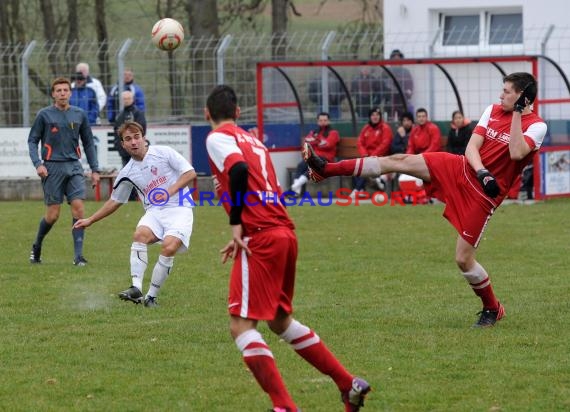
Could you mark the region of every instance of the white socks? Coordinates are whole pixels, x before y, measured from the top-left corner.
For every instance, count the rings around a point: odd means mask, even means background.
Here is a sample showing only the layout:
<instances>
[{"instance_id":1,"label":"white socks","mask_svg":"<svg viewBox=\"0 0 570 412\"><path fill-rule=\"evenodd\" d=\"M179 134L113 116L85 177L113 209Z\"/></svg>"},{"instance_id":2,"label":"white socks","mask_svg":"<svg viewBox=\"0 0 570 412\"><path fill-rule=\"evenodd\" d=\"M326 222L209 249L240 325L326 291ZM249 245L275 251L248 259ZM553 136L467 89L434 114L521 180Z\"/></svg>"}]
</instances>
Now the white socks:
<instances>
[{"instance_id":1,"label":"white socks","mask_svg":"<svg viewBox=\"0 0 570 412\"><path fill-rule=\"evenodd\" d=\"M354 174L355 176L368 177L378 177L382 175L381 170L379 158L375 156L371 157L366 157L362 159L362 168L360 174ZM358 161L356 166L358 168Z\"/></svg>"},{"instance_id":2,"label":"white socks","mask_svg":"<svg viewBox=\"0 0 570 412\"><path fill-rule=\"evenodd\" d=\"M146 295L147 296L157 297L159 292L160 288L165 281L168 276L173 265L174 257L167 257L159 254L158 260L154 267L152 275L151 281L148 292Z\"/></svg>"},{"instance_id":3,"label":"white socks","mask_svg":"<svg viewBox=\"0 0 570 412\"><path fill-rule=\"evenodd\" d=\"M297 178L295 179L291 187L291 190L298 194L300 194L303 185L307 183L308 182L308 178L304 174Z\"/></svg>"},{"instance_id":4,"label":"white socks","mask_svg":"<svg viewBox=\"0 0 570 412\"><path fill-rule=\"evenodd\" d=\"M142 292L142 285L146 268L148 264L148 260L147 245L143 243L137 242L133 242L131 248L130 261L131 269L132 285L136 287Z\"/></svg>"}]
</instances>

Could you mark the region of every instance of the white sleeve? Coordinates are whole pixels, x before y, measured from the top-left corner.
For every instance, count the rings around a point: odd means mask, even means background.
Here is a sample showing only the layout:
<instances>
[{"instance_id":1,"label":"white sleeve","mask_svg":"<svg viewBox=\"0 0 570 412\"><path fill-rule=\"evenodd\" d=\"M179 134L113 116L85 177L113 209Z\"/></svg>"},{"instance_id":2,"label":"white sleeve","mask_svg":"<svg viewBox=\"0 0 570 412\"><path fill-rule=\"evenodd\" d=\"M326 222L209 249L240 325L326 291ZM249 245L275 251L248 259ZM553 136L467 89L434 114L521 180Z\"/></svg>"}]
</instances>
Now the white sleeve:
<instances>
[{"instance_id":1,"label":"white sleeve","mask_svg":"<svg viewBox=\"0 0 570 412\"><path fill-rule=\"evenodd\" d=\"M491 113L492 111L493 105L489 105L485 110L481 116L480 120L476 126L477 127L479 126L484 128L487 129L489 121L491 117Z\"/></svg>"},{"instance_id":2,"label":"white sleeve","mask_svg":"<svg viewBox=\"0 0 570 412\"><path fill-rule=\"evenodd\" d=\"M127 203L129 199L131 193L134 186L131 181L125 174L119 172L113 184L113 190L111 194L111 199L119 203Z\"/></svg>"},{"instance_id":3,"label":"white sleeve","mask_svg":"<svg viewBox=\"0 0 570 412\"><path fill-rule=\"evenodd\" d=\"M533 140L535 144L534 150L538 150L540 148L547 131L547 125L543 122L538 122L530 125L526 131L524 131L523 135Z\"/></svg>"},{"instance_id":4,"label":"white sleeve","mask_svg":"<svg viewBox=\"0 0 570 412\"><path fill-rule=\"evenodd\" d=\"M93 79L92 77L93 83L93 88L96 92L99 109L101 111L105 108L107 97L104 88L102 84L98 79Z\"/></svg>"},{"instance_id":5,"label":"white sleeve","mask_svg":"<svg viewBox=\"0 0 570 412\"><path fill-rule=\"evenodd\" d=\"M209 156L219 171L223 171L225 159L232 154L238 154L243 155L234 138L234 137L221 133L211 133L206 140L206 147Z\"/></svg>"},{"instance_id":6,"label":"white sleeve","mask_svg":"<svg viewBox=\"0 0 570 412\"><path fill-rule=\"evenodd\" d=\"M187 172L195 169L192 166L180 153L173 149L170 149L168 159L169 159L169 163L173 169L173 170L177 171L180 175Z\"/></svg>"}]
</instances>

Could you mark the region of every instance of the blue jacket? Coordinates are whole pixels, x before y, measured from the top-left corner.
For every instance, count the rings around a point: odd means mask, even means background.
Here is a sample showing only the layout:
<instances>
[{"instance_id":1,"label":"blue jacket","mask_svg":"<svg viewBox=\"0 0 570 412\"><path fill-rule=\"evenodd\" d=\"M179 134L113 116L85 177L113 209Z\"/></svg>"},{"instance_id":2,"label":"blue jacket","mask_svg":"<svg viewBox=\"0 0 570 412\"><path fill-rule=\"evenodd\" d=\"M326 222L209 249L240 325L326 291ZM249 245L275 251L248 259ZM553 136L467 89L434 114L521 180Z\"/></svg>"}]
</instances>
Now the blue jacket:
<instances>
[{"instance_id":1,"label":"blue jacket","mask_svg":"<svg viewBox=\"0 0 570 412\"><path fill-rule=\"evenodd\" d=\"M107 102L107 116L108 120L112 125L116 120L116 118L119 112L119 102L120 94L118 91L118 84L115 84L110 91ZM132 83L124 85L124 91L130 90L134 96L134 103L137 108L138 109L143 112L145 111L145 98L144 93L141 87L137 83L132 82Z\"/></svg>"},{"instance_id":2,"label":"blue jacket","mask_svg":"<svg viewBox=\"0 0 570 412\"><path fill-rule=\"evenodd\" d=\"M74 87L71 94L70 101L69 100L70 105L78 107L82 109L86 112L89 124L91 125L95 125L98 117L99 109L96 92L92 88L88 87Z\"/></svg>"}]
</instances>

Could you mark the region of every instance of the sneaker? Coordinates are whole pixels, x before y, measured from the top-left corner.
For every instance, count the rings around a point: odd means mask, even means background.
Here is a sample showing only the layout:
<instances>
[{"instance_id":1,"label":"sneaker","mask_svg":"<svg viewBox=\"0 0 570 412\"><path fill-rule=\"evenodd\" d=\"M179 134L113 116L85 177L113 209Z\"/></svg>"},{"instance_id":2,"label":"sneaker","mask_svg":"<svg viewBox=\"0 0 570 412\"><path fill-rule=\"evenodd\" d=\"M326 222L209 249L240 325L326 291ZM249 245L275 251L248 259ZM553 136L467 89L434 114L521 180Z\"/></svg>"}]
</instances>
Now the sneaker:
<instances>
[{"instance_id":1,"label":"sneaker","mask_svg":"<svg viewBox=\"0 0 570 412\"><path fill-rule=\"evenodd\" d=\"M74 260L73 264L76 266L86 266L87 262L88 263L84 256L81 255L77 257Z\"/></svg>"},{"instance_id":2,"label":"sneaker","mask_svg":"<svg viewBox=\"0 0 570 412\"><path fill-rule=\"evenodd\" d=\"M385 181L382 178L378 177L373 179L376 185L380 191L385 191L386 185Z\"/></svg>"},{"instance_id":3,"label":"sneaker","mask_svg":"<svg viewBox=\"0 0 570 412\"><path fill-rule=\"evenodd\" d=\"M499 302L499 306L497 310L484 309L477 314L480 316L477 322L473 326L473 328L482 328L491 327L495 325L495 323L505 316L505 311L503 306Z\"/></svg>"},{"instance_id":4,"label":"sneaker","mask_svg":"<svg viewBox=\"0 0 570 412\"><path fill-rule=\"evenodd\" d=\"M269 410L269 412L292 412L291 409L287 408L274 407L274 408ZM301 412L301 410L297 408L295 412Z\"/></svg>"},{"instance_id":5,"label":"sneaker","mask_svg":"<svg viewBox=\"0 0 570 412\"><path fill-rule=\"evenodd\" d=\"M151 296L147 296L144 300L144 306L147 307L157 307L159 306L157 302L156 297Z\"/></svg>"},{"instance_id":6,"label":"sneaker","mask_svg":"<svg viewBox=\"0 0 570 412\"><path fill-rule=\"evenodd\" d=\"M325 179L324 171L327 161L315 154L314 150L308 143L304 143L302 153L304 161L306 162L309 168L309 178L315 182L319 182Z\"/></svg>"},{"instance_id":7,"label":"sneaker","mask_svg":"<svg viewBox=\"0 0 570 412\"><path fill-rule=\"evenodd\" d=\"M32 247L30 254L30 258L29 259L31 264L38 264L42 262L41 259L41 246L37 246L36 244L33 244Z\"/></svg>"},{"instance_id":8,"label":"sneaker","mask_svg":"<svg viewBox=\"0 0 570 412\"><path fill-rule=\"evenodd\" d=\"M352 382L352 387L349 391L341 393L341 399L345 406L345 412L356 412L360 411L360 408L364 406L364 401L367 394L371 391L371 387L365 380L361 378L355 377Z\"/></svg>"},{"instance_id":9,"label":"sneaker","mask_svg":"<svg viewBox=\"0 0 570 412\"><path fill-rule=\"evenodd\" d=\"M132 286L128 288L128 289L121 292L118 295L121 300L130 301L134 302L136 304L140 304L143 300L143 296L141 292L137 287Z\"/></svg>"}]
</instances>

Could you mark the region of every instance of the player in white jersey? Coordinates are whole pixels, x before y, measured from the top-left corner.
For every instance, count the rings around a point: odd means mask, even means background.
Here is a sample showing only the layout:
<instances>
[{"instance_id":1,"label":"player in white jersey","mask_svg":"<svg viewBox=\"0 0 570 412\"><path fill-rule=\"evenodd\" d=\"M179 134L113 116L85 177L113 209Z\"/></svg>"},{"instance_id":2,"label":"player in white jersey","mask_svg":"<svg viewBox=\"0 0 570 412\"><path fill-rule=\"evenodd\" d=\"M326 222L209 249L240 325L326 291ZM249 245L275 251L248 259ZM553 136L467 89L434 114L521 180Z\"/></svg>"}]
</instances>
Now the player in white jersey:
<instances>
[{"instance_id":1,"label":"player in white jersey","mask_svg":"<svg viewBox=\"0 0 570 412\"><path fill-rule=\"evenodd\" d=\"M503 87L500 97L500 104L491 105L485 110L470 139L464 156L441 152L426 153L418 155L395 155L387 157L369 157L330 163L314 154L310 147L304 146L304 157L309 166L311 176L316 182L330 176L347 175L377 177L382 174L394 172L409 174L423 180L429 194L445 203L444 217L455 227L458 233L455 254L455 260L465 279L484 305L475 327L485 327L492 326L505 315L504 308L495 297L488 274L475 258L475 252L489 219L505 197L526 165L530 163L540 147L547 130L546 122L532 111L532 104L536 97L538 83L530 73L519 72L510 74L503 79Z\"/></svg>"},{"instance_id":2,"label":"player in white jersey","mask_svg":"<svg viewBox=\"0 0 570 412\"><path fill-rule=\"evenodd\" d=\"M196 176L194 169L186 159L170 147L164 146L147 146L142 126L135 122L127 122L119 128L118 134L121 138L122 145L132 158L120 171L115 181L111 198L97 211L90 217L78 220L74 227L87 227L111 214L128 201L132 188L136 190L146 211L139 221L133 237L130 259L132 286L118 294L122 300L142 303L148 307L157 306L156 298L162 285L170 273L176 253L186 251L189 246L193 223L193 203L186 188ZM161 241L161 252L154 267L148 292L143 297L142 288L144 276L148 263L147 245Z\"/></svg>"}]
</instances>

